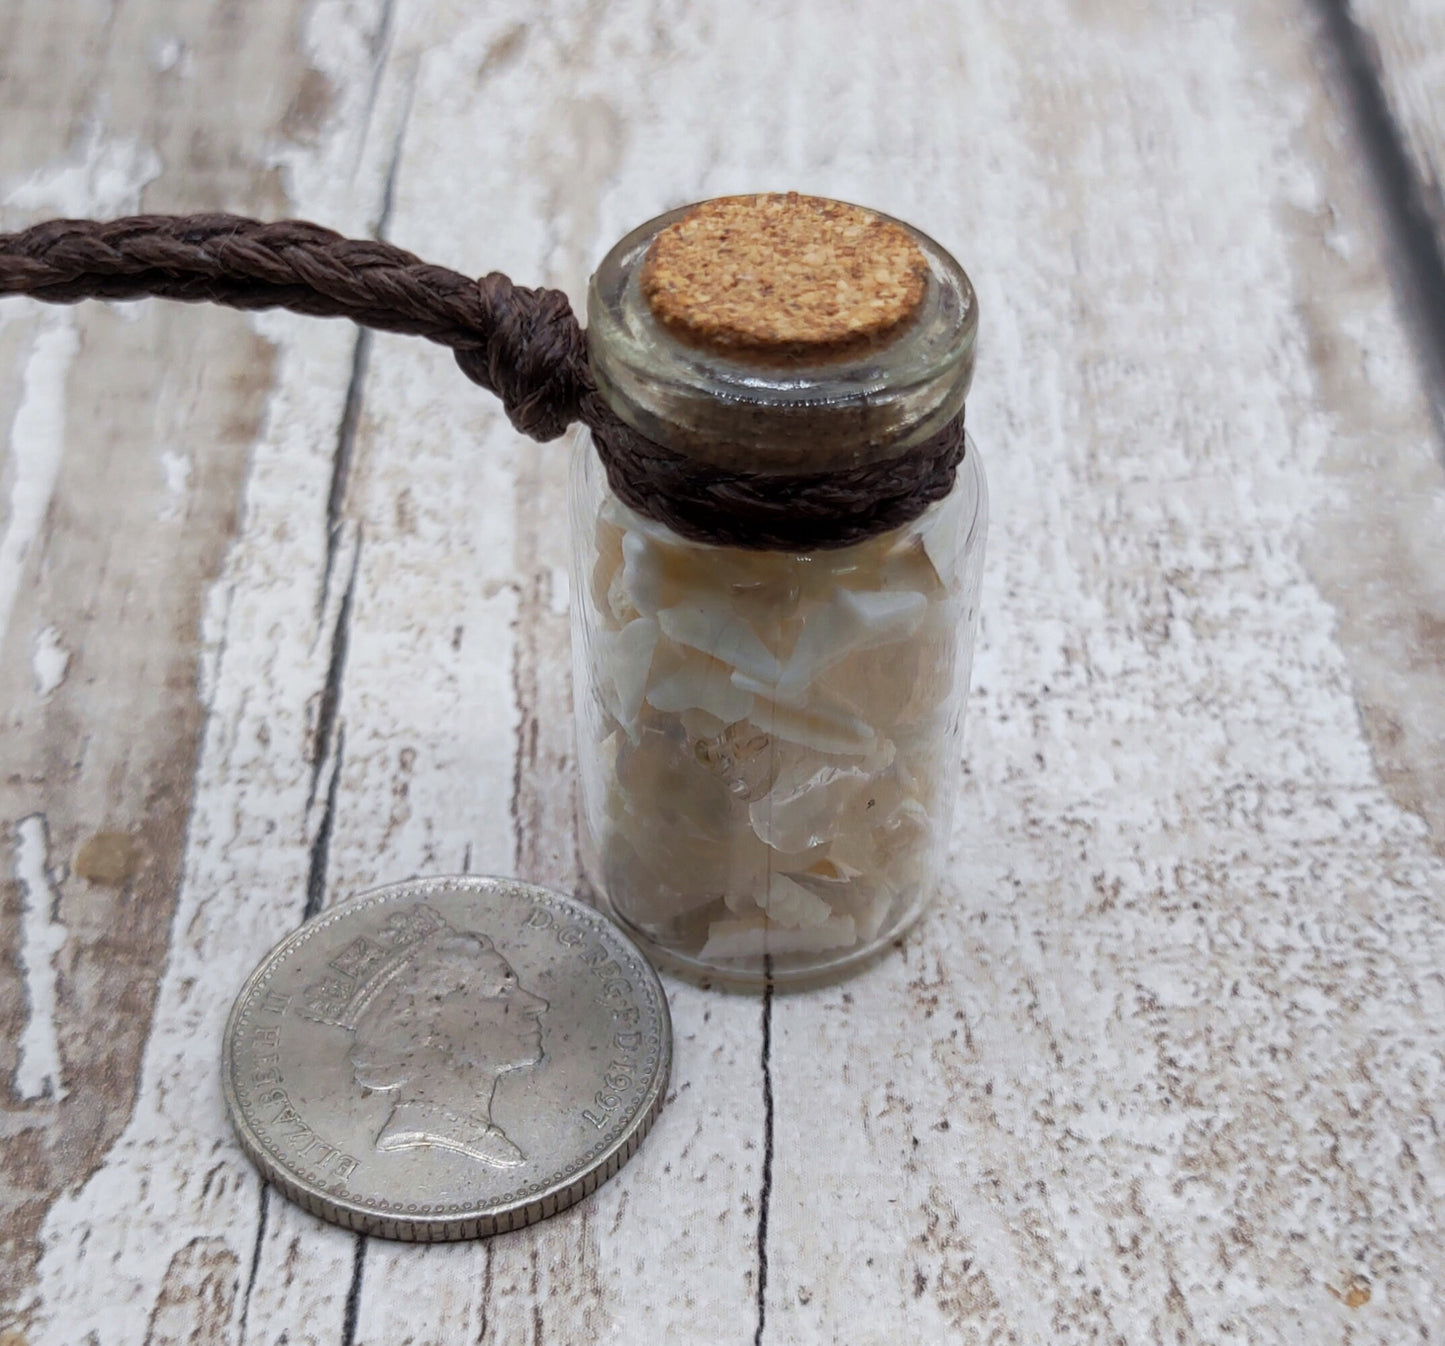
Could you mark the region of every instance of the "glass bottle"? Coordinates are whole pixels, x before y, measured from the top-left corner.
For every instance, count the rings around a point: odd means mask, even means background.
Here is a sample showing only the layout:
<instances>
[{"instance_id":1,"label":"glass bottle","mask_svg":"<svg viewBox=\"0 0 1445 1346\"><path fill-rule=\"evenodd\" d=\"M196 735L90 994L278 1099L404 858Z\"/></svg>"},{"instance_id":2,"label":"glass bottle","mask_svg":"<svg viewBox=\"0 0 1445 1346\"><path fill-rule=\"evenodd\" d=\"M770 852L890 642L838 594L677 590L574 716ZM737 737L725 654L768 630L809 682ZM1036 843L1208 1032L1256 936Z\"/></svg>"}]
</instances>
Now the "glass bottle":
<instances>
[{"instance_id":1,"label":"glass bottle","mask_svg":"<svg viewBox=\"0 0 1445 1346\"><path fill-rule=\"evenodd\" d=\"M801 552L694 541L623 503L610 487L587 430L575 431L571 488L573 655L583 861L590 880L619 920L664 960L727 981L786 983L828 974L865 959L902 933L936 891L944 864L961 766L960 728L971 668L987 519L986 479L971 439L950 493L904 525L848 545ZM965 273L936 243L903 225L927 264L922 297L906 323L866 347L816 356L795 350L767 356L697 345L658 321L639 283L651 243L686 210L653 219L616 246L593 276L588 303L589 352L598 389L619 418L651 439L701 462L778 473L823 471L910 453L960 413L972 374L978 307Z\"/></svg>"}]
</instances>

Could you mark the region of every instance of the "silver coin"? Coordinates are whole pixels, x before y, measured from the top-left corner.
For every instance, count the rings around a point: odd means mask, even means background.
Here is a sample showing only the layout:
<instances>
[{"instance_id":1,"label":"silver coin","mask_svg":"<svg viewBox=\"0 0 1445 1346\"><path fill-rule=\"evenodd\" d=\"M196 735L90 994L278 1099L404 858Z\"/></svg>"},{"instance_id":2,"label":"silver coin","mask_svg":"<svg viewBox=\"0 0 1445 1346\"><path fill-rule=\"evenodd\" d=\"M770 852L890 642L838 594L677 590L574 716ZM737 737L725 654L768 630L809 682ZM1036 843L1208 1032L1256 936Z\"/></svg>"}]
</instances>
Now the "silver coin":
<instances>
[{"instance_id":1,"label":"silver coin","mask_svg":"<svg viewBox=\"0 0 1445 1346\"><path fill-rule=\"evenodd\" d=\"M223 1050L223 1082L230 1117L244 1151L281 1193L323 1219L382 1237L421 1242L481 1237L531 1224L578 1201L615 1173L635 1152L661 1107L671 1066L671 1025L664 991L646 958L608 918L570 898L521 882L495 878L455 877L411 881L364 893L315 918L277 946L250 977L230 1013Z\"/></svg>"}]
</instances>

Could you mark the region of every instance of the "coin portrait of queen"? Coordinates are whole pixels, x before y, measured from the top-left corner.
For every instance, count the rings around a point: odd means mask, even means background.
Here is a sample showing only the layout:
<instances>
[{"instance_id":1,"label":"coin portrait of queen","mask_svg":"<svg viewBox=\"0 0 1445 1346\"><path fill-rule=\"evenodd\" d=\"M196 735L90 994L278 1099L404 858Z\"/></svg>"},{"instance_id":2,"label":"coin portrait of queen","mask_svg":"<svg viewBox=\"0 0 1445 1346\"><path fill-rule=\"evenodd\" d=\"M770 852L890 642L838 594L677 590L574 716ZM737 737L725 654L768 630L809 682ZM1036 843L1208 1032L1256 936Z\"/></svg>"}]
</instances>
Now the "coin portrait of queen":
<instances>
[{"instance_id":1,"label":"coin portrait of queen","mask_svg":"<svg viewBox=\"0 0 1445 1346\"><path fill-rule=\"evenodd\" d=\"M534 1067L544 1058L542 1017L549 1007L546 1000L520 985L514 970L486 935L454 929L429 907L417 907L383 931L382 942L358 941L330 966L337 971L354 970L353 989L341 1014L329 1021L352 1032L349 1060L355 1081L365 1089L394 1095L394 1104L374 1143L381 1153L440 1146L494 1167L507 1168L525 1163L526 1155L491 1119L491 1106L498 1082L504 1074Z\"/></svg>"}]
</instances>

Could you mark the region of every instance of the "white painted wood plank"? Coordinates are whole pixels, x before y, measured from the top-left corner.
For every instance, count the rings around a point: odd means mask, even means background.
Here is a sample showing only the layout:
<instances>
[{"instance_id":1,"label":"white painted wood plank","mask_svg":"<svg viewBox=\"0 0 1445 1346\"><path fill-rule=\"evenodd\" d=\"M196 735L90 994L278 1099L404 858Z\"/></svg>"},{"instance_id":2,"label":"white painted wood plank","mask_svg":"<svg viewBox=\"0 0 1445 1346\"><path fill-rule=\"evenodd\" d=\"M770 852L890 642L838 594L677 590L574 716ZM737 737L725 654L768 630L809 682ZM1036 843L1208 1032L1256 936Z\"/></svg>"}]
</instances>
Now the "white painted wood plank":
<instances>
[{"instance_id":1,"label":"white painted wood plank","mask_svg":"<svg viewBox=\"0 0 1445 1346\"><path fill-rule=\"evenodd\" d=\"M225 635L202 621L225 607L225 589L211 592L236 526L246 462L266 410L272 347L238 315L166 306L57 309L7 299L0 309L0 527L12 541L6 560L21 570L0 659L0 943L0 1079L0 1328L46 1333L33 1273L44 1246L43 1220L57 1198L80 1191L136 1116L135 1095L181 880L207 689L197 661L214 663ZM106 214L198 204L264 214L284 208L274 160L292 138L310 134L292 40L301 4L275 3L250 18L238 43L235 7L138 4L109 8L16 0L0 12L0 229L56 214ZM147 1302L125 1304L132 1268L122 1260L111 1280L79 1267L72 1294L49 1305L64 1317L107 1316L157 1340L216 1328L228 1310L231 1249L207 1239L147 1251L160 1259ZM49 944L54 980L47 988L40 948L16 977L18 889L41 887L36 860L54 895L46 929L23 943ZM29 491L47 454L51 470L39 509L10 513L12 472L23 459ZM51 1016L59 1067L32 1098L34 1032ZM129 1209L120 1205L99 1215L123 1234ZM24 368L50 375L25 389ZM210 1102L207 1089L186 1085L185 1094Z\"/></svg>"},{"instance_id":2,"label":"white painted wood plank","mask_svg":"<svg viewBox=\"0 0 1445 1346\"><path fill-rule=\"evenodd\" d=\"M936 33L894 31L893 40L859 44L853 69L847 67L847 31L812 13L798 27L835 58L826 80L794 63L784 72L789 45L780 41L773 65L766 50L751 63L729 60L728 48L700 47L649 72L643 107L626 80L594 61L577 70L578 102L590 122L626 127L626 142L613 171L622 185L633 172L643 193L666 147L706 133L709 109L686 96L725 69L742 104L756 109L739 138L756 135L759 152L751 161L745 150L726 150L689 196L749 185L796 185L879 201L892 192L929 196L894 208L923 220L965 217L995 268L992 288L1007 303L1012 279L1020 296L1045 301L1028 323L1003 321L1018 344L1010 399L992 398L994 411L1062 455L1065 471L1078 447L1056 434L1058 422L1102 424L1114 459L1096 447L1086 452L1080 489L1097 491L1096 512L1074 522L1081 559L1075 576L1045 568L1021 596L1025 610L1007 627L1018 662L999 675L1020 702L1036 697L1037 665L1055 646L1071 608L1094 618L1111 617L1115 628L1083 643L1113 677L1136 684L1093 714L1095 742L1086 758L1106 760L1121 732L1133 735L1132 777L1104 783L1113 791L1089 812L1108 836L1095 855L1112 885L1112 868L1139 862L1126 840L1171 794L1179 806L1223 793L1220 839L1191 848L1183 816L1151 857L1156 876L1173 854L1197 867L1181 891L1214 890L1219 846L1239 847L1241 830L1228 813L1231 779L1212 756L1230 745L1209 695L1257 726L1261 717L1253 702L1279 703L1256 652L1276 647L1307 688L1319 675L1312 646L1280 645L1276 631L1306 619L1305 640L1317 643L1330 620L1298 561L1282 568L1240 534L1242 521L1265 537L1295 522L1294 487L1309 498L1314 478L1298 471L1289 454L1299 446L1289 424L1300 412L1319 414L1299 359L1303 339L1287 327L1289 290L1264 290L1256 316L1264 321L1247 349L1238 349L1244 325L1221 307L1214 322L1194 329L1174 327L1162 353L1157 347L1160 326L1193 319L1196 305L1207 302L1214 270L1210 242L1228 248L1241 226L1246 240L1239 283L1243 288L1268 278L1272 251L1287 266L1292 259L1271 215L1308 201L1312 184L1305 168L1282 196L1275 184L1256 180L1248 192L1229 180L1229 158L1214 152L1192 112L1211 112L1248 90L1249 47L1237 47L1228 26L1213 20L1179 32L1168 49L1173 62L1140 69L1142 48L1161 39L1158 28L1137 27L1132 64L1116 55L1117 31L1108 26L1085 61L1077 62L1075 87L1037 87L1016 67L987 80L976 104L966 102L943 81L921 84L911 101L881 79L873 70L928 68L923 44L938 38ZM1164 1250L1191 1216L1187 1201L1176 1210L1147 1209L1136 1221L1138 1235L1159 1254L1131 1273L1091 1254L1135 1180L1128 1163L1142 1156L1161 1171L1157 1180L1167 1196L1181 1176L1168 1170L1168 1150L1148 1139L1151 1128L1169 1130L1167 1091L1145 1098L1135 1125L1147 1139L1119 1141L1100 1165L1115 1164L1114 1180L1070 1194L1077 1209L1072 1222L1046 1205L1036 1209L1029 1186L1054 1173L1041 1165L1054 1155L1025 1126L1047 1085L1014 1067L1015 1116L1010 1120L1027 1141L1001 1139L993 1169L1011 1168L1020 1197L1010 1202L975 1194L961 1234L956 1212L962 1181L956 1154L973 1136L934 1132L932 1149L913 1151L912 1132L899 1121L870 1129L870 1117L843 1104L857 1088L880 1115L900 1114L933 1096L942 1123L951 1107L968 1100L946 1068L959 1022L951 1019L931 1038L921 1080L899 1081L894 1062L914 1063L910 1043L919 1030L919 998L903 965L884 965L873 976L888 979L882 1002L895 1006L893 1023L878 1003L853 1032L825 1033L824 1007L806 997L779 1002L775 1056L778 1155L768 1247L773 1289L769 1302L776 1339L830 1339L849 1325L858 1339L893 1339L902 1323L926 1339L973 1326L1025 1331L1032 1320L1042 1336L1072 1315L1082 1330L1097 1328L1111 1320L1143 1333L1187 1324L1192 1313L1216 1313L1229 1297L1198 1278L1215 1249L1206 1242L1192 1249L1188 1265L1176 1269ZM1249 586L1209 596L1211 602L1252 604L1257 612L1215 652L1191 656L1167 649L1169 630L1153 631L1171 592L1150 573L1159 529L1184 535L1178 545L1190 573L1212 578L1251 557L1284 589L1284 602ZM951 145L972 190L965 201L951 181L897 187L887 154L857 150L846 170L818 170L828 153L826 145L808 142L787 98L768 103L766 91L813 77L806 89L826 102L809 108L810 124L826 129L828 142L867 147L885 140L872 118L880 104L914 129L952 116L961 134ZM1285 702L1285 729L1294 720L1298 770L1313 755L1327 772L1347 764L1344 775L1389 808L1356 732L1342 660L1336 655L1325 693L1302 709ZM1235 1292L1253 1298L1284 1327L1298 1320L1332 1325L1345 1310L1326 1287L1348 1294L1352 1275L1368 1276L1372 1268L1344 1260L1318 1271L1318 1305L1271 1304L1299 1268L1269 1263L1270 1240L1285 1241L1288 1230L1261 1230L1261 1254L1237 1273ZM1034 382L1040 364L1067 384L1056 353L1041 344L1068 330L1070 295L1078 303L1078 291L1102 308L1116 302L1118 317L1135 322L1121 352L1109 332L1085 321L1087 369L1108 381L1107 394L1083 385L1041 397ZM1079 1007L1055 991L1043 1030L1032 1028L1034 991L1021 998L1007 978L996 988L999 1001L1017 1003L995 1040L994 1055L1003 1062L1047 1060L1069 1018ZM1171 195L1160 187L1149 189L1150 176L1171 158L1181 171L1207 163L1217 175L1207 186L1222 193L1229 210L1170 221ZM1073 148L1083 148L1087 166L1105 174L1132 170L1142 199L1154 208L1136 219L1137 196L1085 198L1089 175L1083 170L1052 198L1039 194L1057 160ZM1072 827L1047 829L1020 858L982 871L1004 882L1033 867L1038 883L1058 886L1080 819ZM1036 547L1041 524L1060 527L1062 548L1072 536L1053 493L1025 486L1004 573L1016 572L1017 552ZM1291 155L1289 119L1277 108L1245 106L1241 127L1257 146L1261 180ZM1036 248L1093 242L1075 226L1093 205L1097 255L1087 259L1100 274L1080 286L1072 271L1058 277L1041 267L1029 232L1041 234ZM1062 1256L1040 1257L1016 1231L1019 1218L1034 1227L1033 1239L1067 1235L1108 1297L1096 1310L1092 1284L1076 1289ZM999 156L998 143L965 137L964 126L1005 126L1022 90L1038 94L1048 113ZM1075 801L1033 797L1026 791L986 818L992 828L1009 821L1019 842ZM1392 1329L1428 1309L1420 1293L1435 1250L1426 1249L1400 1279L1404 1302L1386 1309ZM1163 712L1191 745L1151 772L1141 731ZM1072 102L1099 101L1114 117L1096 140L1074 147L1063 134ZM1023 947L1013 947L1005 928L999 952L1025 980L1046 978L1052 970L1047 951L1031 950L1028 936L1015 932ZM1101 550L1095 539L1114 522L1113 514L1134 522L1150 543L1134 557ZM1249 762L1246 741L1238 765L1254 790L1287 789L1293 784L1271 773L1273 744ZM592 50L615 51L624 31L646 27L625 11L587 31ZM958 975L947 968L925 977L925 997L964 1008ZM1186 412L1197 416L1205 431L1198 445L1178 437L1178 373L1188 369L1197 386L1182 391ZM1120 564L1126 569L1108 612L1091 603L1084 577L1105 578ZM1074 1051L1083 1084L1103 1089L1109 1077L1088 1059L1095 1037L1084 1036ZM1276 824L1250 836L1257 855L1288 851L1288 830ZM1020 54L1028 49L1029 29L1001 22L992 35L998 47ZM1137 916L1128 928L1129 939L1152 935L1155 950L1169 947L1171 920L1153 925ZM1364 863L1381 838L1367 835L1336 858L1342 874ZM1340 1227L1325 1222L1309 1228L1324 1254L1344 1256ZM1307 1098L1328 1084L1318 1076L1319 1061L1304 1061L1292 1084ZM981 781L1008 778L1011 751L1022 745L1012 741L979 771ZM1427 850L1416 857L1416 871L1402 882L1405 895L1420 878L1438 894L1438 879ZM1154 274L1142 278L1142 296L1128 293L1139 246L1156 258ZM1056 721L1042 717L1023 737L1031 748L1041 740L1058 751ZM1416 1125L1427 1095L1412 1091L1412 1105L1390 1120L1397 1133ZM1170 88L1175 68L1197 70L1204 87L1188 96ZM1201 1201L1201 1209L1226 1208L1242 1194L1223 1182ZM1246 434L1210 402L1238 398L1242 392L1253 399L1238 416ZM838 1215L820 1229L816 1210L820 1190L840 1200ZM1173 496L1206 487L1198 516L1183 515ZM1130 397L1127 375L1146 372L1152 364L1162 376L1140 380L1154 397ZM1130 1029L1115 1002L1096 999L1102 986L1092 988L1096 1014L1118 1016L1126 1043ZM1134 1065L1133 1088L1151 1096L1150 1059ZM1097 694L1080 690L1058 710L1082 715ZM993 1143L999 1124L976 1109L973 1126ZM1402 989L1419 978L1422 965L1408 963L1393 970ZM675 24L667 31L673 51L689 49L685 25ZM1395 824L1419 851L1419 829L1403 818ZM1259 685L1228 684L1237 662ZM1329 802L1317 802L1316 828L1336 816ZM1030 628L1042 619L1051 641L1041 650ZM1261 441L1276 448L1276 457L1254 465ZM1404 449L1420 449L1421 424L1416 421ZM1173 128L1184 144L1170 143L1154 124ZM901 1198L887 1193L909 1192L917 1203L900 1212ZM513 58L525 63L526 41L517 38ZM632 215L637 219L668 202L650 202ZM1314 426L1316 449L1326 433L1323 418ZM970 1252L975 1242L988 1251L982 1265ZM1016 181L1020 162L1033 166L1021 185ZM1192 236L1201 251L1191 258L1183 243ZM1140 631L1134 606L1143 605L1147 628ZM1102 936L1122 941L1105 918ZM1283 1127L1278 1137L1298 1141L1295 1128ZM1223 954L1216 979L1234 967ZM1388 1188L1392 1175L1378 1172L1373 1179ZM564 126L549 146L566 146ZM609 1319L608 1327L624 1331L627 1320ZM1060 915L1077 920L1080 914L1066 904ZM1116 971L1141 971L1125 958ZM914 1260L899 1257L900 1245L916 1252ZM1140 427L1160 438L1139 442ZM1184 944L1182 957L1195 958L1194 944ZM527 1328L526 1312L517 1313L516 1328ZM1193 461L1195 453L1207 460L1203 473ZM1201 626L1213 625L1206 602ZM1242 897L1235 897L1229 913L1237 916ZM879 1214L883 1206L894 1208L893 1220ZM782 182L769 182L768 173L788 175ZM965 45L961 32L954 37L961 56ZM1214 442L1230 436L1227 453ZM638 1331L648 1319L636 1309ZM990 152L1001 161L990 174ZM1252 481L1262 499L1250 500ZM820 1034L831 1049L819 1052ZM1176 1287L1182 1278L1193 1296ZM994 1292L989 1275L1005 1289Z\"/></svg>"},{"instance_id":3,"label":"white painted wood plank","mask_svg":"<svg viewBox=\"0 0 1445 1346\"><path fill-rule=\"evenodd\" d=\"M303 323L277 324L278 345L305 345L305 354L289 358L271 408L275 418L257 449L247 495L245 527L208 616L207 645L213 665L209 720L171 951L141 1072L135 1114L104 1162L80 1191L57 1200L42 1232L43 1254L28 1324L32 1341L72 1342L95 1330L100 1342L141 1340L170 1261L196 1236L224 1238L239 1267L249 1251L244 1229L255 1220L257 1183L227 1135L214 1056L231 995L261 952L294 925L304 904L308 843L306 702L325 678L325 647L312 648L323 522L316 509L297 510L298 499L324 500L335 414L345 389L347 333L310 333Z\"/></svg>"},{"instance_id":4,"label":"white painted wood plank","mask_svg":"<svg viewBox=\"0 0 1445 1346\"><path fill-rule=\"evenodd\" d=\"M778 1117L769 1258L769 1340L914 1340L1395 1341L1437 1333L1444 1169L1430 1136L1439 1119L1445 866L1424 822L1386 789L1369 754L1337 620L1308 569L1314 554L1357 547L1366 518L1438 554L1445 487L1383 289L1331 306L1311 284L1339 287L1355 269L1315 244L1312 215L1333 204L1344 249L1375 246L1358 205L1328 197L1349 175L1297 156L1321 103L1299 58L1269 24L1232 22L1216 10L987 6L932 54L897 33L833 72L849 93L824 107L799 167L834 139L857 145L879 69L912 68L913 83L887 89L896 114L919 124L945 106L954 174L927 182L917 212L980 273L985 337L971 420L989 465L995 513L955 886L899 958L822 997L777 1002L772 1070ZM1299 308L1307 300L1341 360L1379 362L1353 389L1363 402L1339 417ZM1440 610L1445 570L1423 564L1398 571L1394 599L1344 593L1341 606ZM1419 513L1367 494L1365 462L1416 481L1426 494ZM988 33L987 73L952 79ZM1410 703L1433 712L1443 697L1438 670ZM889 188L880 161L867 197ZM847 52L842 27L818 39Z\"/></svg>"},{"instance_id":5,"label":"white painted wood plank","mask_svg":"<svg viewBox=\"0 0 1445 1346\"><path fill-rule=\"evenodd\" d=\"M300 920L325 799L327 761L311 762L342 589L325 590L326 503L356 334L346 327L268 315L254 321L276 346L278 375L265 432L254 452L240 539L209 602L201 676L211 714L198 775L173 941L130 1123L89 1182L55 1202L44 1227L37 1287L21 1309L28 1340L120 1342L242 1335L260 1206L258 1182L229 1137L219 1094L216 1051L229 1002L255 959ZM317 10L312 45L332 106L331 132L308 144L273 145L272 154L285 163L294 208L364 234L380 209L391 147L371 148L365 135L376 62L370 47L381 8L367 11ZM310 1305L316 1340L336 1340L344 1318L352 1240L301 1217L308 1246L301 1275L318 1288ZM327 1271L344 1267L338 1294L328 1297ZM349 555L344 532L336 544L343 575ZM294 1216L278 1211L272 1229Z\"/></svg>"},{"instance_id":6,"label":"white painted wood plank","mask_svg":"<svg viewBox=\"0 0 1445 1346\"><path fill-rule=\"evenodd\" d=\"M209 609L208 727L172 946L135 1116L94 1179L50 1214L29 1340L179 1340L203 1318L227 1341L718 1340L1404 1340L1438 1331L1445 1181L1433 1135L1442 1083L1442 802L1419 753L1383 757L1390 722L1441 715L1445 693L1421 649L1441 595L1441 476L1371 230L1308 64L1303 26L1182 6L972 4L958 11L738 7L729 25L688 4L457 6L400 0L393 14L317 6L305 48L327 90L310 143L285 154L294 208L356 232L372 224L400 132L390 236L427 257L571 290L614 236L670 204L719 191L791 186L864 200L918 221L961 255L985 301L986 351L971 417L990 467L996 514L954 890L900 952L841 987L777 999L771 1009L772 1179L766 1206L766 1326L757 1332L765 1129L759 1001L670 984L679 1039L673 1098L636 1161L591 1200L549 1224L481 1245L427 1250L358 1240L267 1200L226 1135L213 1073L221 1020L249 964L298 917L338 762L321 900L391 876L463 867L573 883L564 611L551 577L564 562L562 450L526 447L435 350L375 340L323 608L327 496L352 347L345 329L267 318L279 379L249 482L243 531ZM356 564L337 714L314 775L310 750L353 558Z\"/></svg>"}]
</instances>

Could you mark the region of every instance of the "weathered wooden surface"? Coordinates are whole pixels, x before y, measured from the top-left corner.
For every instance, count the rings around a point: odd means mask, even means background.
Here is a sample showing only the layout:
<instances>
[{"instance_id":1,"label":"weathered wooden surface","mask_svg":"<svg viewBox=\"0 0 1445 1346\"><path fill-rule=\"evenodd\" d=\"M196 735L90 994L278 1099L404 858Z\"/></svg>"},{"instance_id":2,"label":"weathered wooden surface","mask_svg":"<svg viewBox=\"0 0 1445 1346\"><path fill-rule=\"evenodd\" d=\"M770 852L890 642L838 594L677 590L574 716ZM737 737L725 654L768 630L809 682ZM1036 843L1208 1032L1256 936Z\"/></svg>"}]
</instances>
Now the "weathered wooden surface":
<instances>
[{"instance_id":1,"label":"weathered wooden surface","mask_svg":"<svg viewBox=\"0 0 1445 1346\"><path fill-rule=\"evenodd\" d=\"M271 343L241 318L159 308L52 310L17 301L0 305L0 420L6 453L0 475L0 684L3 688L3 771L0 775L0 930L8 955L0 964L0 1069L11 1083L0 1104L5 1183L0 1189L0 1300L17 1305L30 1287L41 1221L56 1194L86 1181L125 1128L151 1023L191 818L197 750L208 710L198 675L202 619L236 528L248 457L265 416L274 374ZM298 9L272 6L240 42L236 6L166 15L134 5L112 13L28 0L0 5L0 197L6 222L58 214L119 213L158 202L192 208L208 200L266 213L286 204L263 144L303 112L307 65L297 56ZM233 133L234 105L246 102L245 138Z\"/></svg>"},{"instance_id":2,"label":"weathered wooden surface","mask_svg":"<svg viewBox=\"0 0 1445 1346\"><path fill-rule=\"evenodd\" d=\"M1378 0L1310 0L1318 18L1319 47L1338 99L1348 111L1357 157L1377 207L1398 305L1412 338L1421 384L1432 406L1439 439L1445 446L1445 205L1440 168L1445 156L1445 13L1427 0L1382 3Z\"/></svg>"},{"instance_id":3,"label":"weathered wooden surface","mask_svg":"<svg viewBox=\"0 0 1445 1346\"><path fill-rule=\"evenodd\" d=\"M1430 0L1357 0L1352 14L1372 42L1388 106L1404 138L1426 208L1441 239L1445 241L1445 10Z\"/></svg>"},{"instance_id":4,"label":"weathered wooden surface","mask_svg":"<svg viewBox=\"0 0 1445 1346\"><path fill-rule=\"evenodd\" d=\"M970 415L987 460L995 508L954 885L897 954L840 987L763 1002L669 982L679 1039L672 1100L639 1157L591 1200L543 1226L478 1245L421 1249L357 1240L264 1193L225 1130L215 1064L224 1012L250 965L309 910L378 880L469 867L573 886L562 448L525 444L437 350L289 317L0 305L4 903L0 1341L24 1343L573 1341L1428 1341L1445 1337L1445 975L1445 488L1423 390L1386 278L1387 242L1320 63L1305 5L1141 6L1126 0L976 0L948 7L653 3L122 4L24 0L0 10L0 228L54 213L216 205L378 231L439 262L565 286L579 301L587 269L625 228L682 200L733 189L796 187L887 206L953 247L980 286L987 341Z\"/></svg>"}]
</instances>

